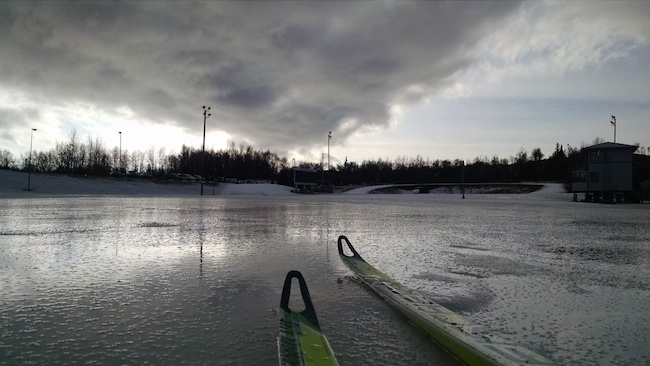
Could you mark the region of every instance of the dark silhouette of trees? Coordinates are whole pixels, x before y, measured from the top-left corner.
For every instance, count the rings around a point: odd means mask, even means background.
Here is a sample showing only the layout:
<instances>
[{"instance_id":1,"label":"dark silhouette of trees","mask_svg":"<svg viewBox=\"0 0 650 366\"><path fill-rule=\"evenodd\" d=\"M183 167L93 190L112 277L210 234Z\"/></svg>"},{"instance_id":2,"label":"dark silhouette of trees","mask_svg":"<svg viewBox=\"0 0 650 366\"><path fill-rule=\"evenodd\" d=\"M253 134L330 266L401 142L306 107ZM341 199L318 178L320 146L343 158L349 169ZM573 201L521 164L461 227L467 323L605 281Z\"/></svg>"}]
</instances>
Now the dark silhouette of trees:
<instances>
[{"instance_id":1,"label":"dark silhouette of trees","mask_svg":"<svg viewBox=\"0 0 650 366\"><path fill-rule=\"evenodd\" d=\"M510 182L533 181L554 181L565 182L569 176L569 156L565 154L563 146L558 143L555 151L547 160L539 147L532 150L530 156L525 149L521 148L517 154L509 159L500 159L497 155L490 158L486 156L476 158L471 162L464 162L458 158L452 161L446 160L434 160L424 159L419 155L414 158L402 156L396 158L393 163L381 159L363 161L360 165L354 162L347 162L334 168L332 174L335 178L332 183L342 185L423 183L446 183L461 182L463 173L463 164L465 164L465 182L473 183ZM577 156L580 150L569 147L572 156Z\"/></svg>"},{"instance_id":2,"label":"dark silhouette of trees","mask_svg":"<svg viewBox=\"0 0 650 366\"><path fill-rule=\"evenodd\" d=\"M251 146L231 144L227 149L206 151L203 156L201 150L183 144L178 153L167 153L164 147L157 150L152 146L145 152L122 150L121 157L117 147L108 149L100 139L89 137L84 143L73 129L67 141L57 143L54 149L44 152L33 152L32 157L32 168L34 172L47 172L101 176L108 174L151 177L161 179L170 179L184 173L208 180L245 181L264 180L292 186L292 169L286 158L266 150L257 150ZM514 156L507 158L480 156L471 161L426 159L419 155L413 158L400 155L393 160L385 159L365 160L360 163L347 161L318 175L322 184L333 185L455 183L463 180L463 166L466 183L496 183L530 181L549 181L568 182L569 170L581 161L580 148L557 143L554 152L547 157L538 146L529 153L522 147ZM22 154L17 161L8 150L1 150L0 155L0 169L26 169L28 165L28 155ZM646 155L639 155L635 162L636 169L650 173L650 166L646 162ZM298 167L322 170L323 162L299 162Z\"/></svg>"},{"instance_id":3,"label":"dark silhouette of trees","mask_svg":"<svg viewBox=\"0 0 650 366\"><path fill-rule=\"evenodd\" d=\"M13 155L9 150L5 149L1 150L0 151L0 169L9 169L14 167L15 163Z\"/></svg>"}]
</instances>

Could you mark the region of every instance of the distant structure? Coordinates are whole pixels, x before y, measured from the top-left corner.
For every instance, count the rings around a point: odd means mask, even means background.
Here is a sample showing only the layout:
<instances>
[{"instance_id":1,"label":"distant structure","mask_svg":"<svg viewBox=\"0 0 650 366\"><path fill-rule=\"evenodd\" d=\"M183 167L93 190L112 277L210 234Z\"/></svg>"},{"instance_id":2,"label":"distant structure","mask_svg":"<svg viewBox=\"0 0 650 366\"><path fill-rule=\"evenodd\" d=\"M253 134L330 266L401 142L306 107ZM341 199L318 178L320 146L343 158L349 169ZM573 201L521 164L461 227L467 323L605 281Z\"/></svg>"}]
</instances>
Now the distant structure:
<instances>
[{"instance_id":1,"label":"distant structure","mask_svg":"<svg viewBox=\"0 0 650 366\"><path fill-rule=\"evenodd\" d=\"M620 202L625 198L626 202L633 191L634 182L633 177L633 154L638 146L607 142L583 148L581 152L581 162L571 170L571 189L573 193L585 193L585 201L592 202Z\"/></svg>"},{"instance_id":2,"label":"distant structure","mask_svg":"<svg viewBox=\"0 0 650 366\"><path fill-rule=\"evenodd\" d=\"M318 171L314 169L301 168L293 167L293 175L294 191L303 193L307 192L313 192L314 187L318 185Z\"/></svg>"}]
</instances>

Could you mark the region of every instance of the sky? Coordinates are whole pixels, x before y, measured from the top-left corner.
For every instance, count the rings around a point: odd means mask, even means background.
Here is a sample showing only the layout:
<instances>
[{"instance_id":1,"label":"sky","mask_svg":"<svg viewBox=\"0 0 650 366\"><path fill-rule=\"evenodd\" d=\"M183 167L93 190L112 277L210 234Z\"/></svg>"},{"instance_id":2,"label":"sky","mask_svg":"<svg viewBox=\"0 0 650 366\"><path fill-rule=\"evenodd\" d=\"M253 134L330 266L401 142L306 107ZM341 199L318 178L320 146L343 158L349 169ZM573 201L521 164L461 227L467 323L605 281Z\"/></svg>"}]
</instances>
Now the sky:
<instances>
[{"instance_id":1,"label":"sky","mask_svg":"<svg viewBox=\"0 0 650 366\"><path fill-rule=\"evenodd\" d=\"M164 148L167 153L178 152L183 144L201 149L204 123L203 106L211 107L206 123L206 149L225 149L233 143L271 151L290 160L318 162L330 151L332 166L345 162L420 156L432 160L507 157L539 147L546 156L552 154L557 144L575 146L588 145L597 138L614 142L612 115L616 117L616 142L650 146L650 1L587 1L583 2L513 1L375 1L99 2L0 2L0 150L9 150L16 158L29 152L30 141L35 151L47 151L69 140L73 129L82 141L100 139L108 150L119 146L128 151Z\"/></svg>"}]
</instances>

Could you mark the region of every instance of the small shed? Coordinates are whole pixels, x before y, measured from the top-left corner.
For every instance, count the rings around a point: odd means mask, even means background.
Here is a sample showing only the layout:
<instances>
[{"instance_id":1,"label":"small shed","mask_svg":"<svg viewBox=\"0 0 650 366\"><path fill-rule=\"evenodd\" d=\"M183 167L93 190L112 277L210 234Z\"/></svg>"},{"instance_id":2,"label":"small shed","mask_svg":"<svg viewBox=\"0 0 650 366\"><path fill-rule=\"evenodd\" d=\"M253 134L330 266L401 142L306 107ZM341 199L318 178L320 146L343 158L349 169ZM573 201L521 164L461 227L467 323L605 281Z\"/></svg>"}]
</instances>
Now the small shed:
<instances>
[{"instance_id":1,"label":"small shed","mask_svg":"<svg viewBox=\"0 0 650 366\"><path fill-rule=\"evenodd\" d=\"M581 162L571 170L571 190L575 193L585 193L585 200L611 202L615 199L619 201L633 191L633 154L638 146L606 142L583 148L581 152Z\"/></svg>"},{"instance_id":2,"label":"small shed","mask_svg":"<svg viewBox=\"0 0 650 366\"><path fill-rule=\"evenodd\" d=\"M300 192L309 192L313 191L313 187L318 184L318 171L314 169L303 168L293 167L293 180L295 191Z\"/></svg>"}]
</instances>

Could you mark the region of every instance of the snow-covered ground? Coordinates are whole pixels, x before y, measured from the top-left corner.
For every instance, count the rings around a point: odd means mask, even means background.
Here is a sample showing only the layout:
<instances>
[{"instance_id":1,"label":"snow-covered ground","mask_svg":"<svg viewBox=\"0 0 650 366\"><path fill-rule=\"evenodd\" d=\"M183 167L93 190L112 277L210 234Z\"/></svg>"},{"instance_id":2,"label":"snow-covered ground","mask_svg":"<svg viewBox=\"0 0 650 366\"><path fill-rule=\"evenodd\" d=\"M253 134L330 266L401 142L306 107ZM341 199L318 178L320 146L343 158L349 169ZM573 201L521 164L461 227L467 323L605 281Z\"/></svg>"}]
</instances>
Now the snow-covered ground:
<instances>
[{"instance_id":1,"label":"snow-covered ground","mask_svg":"<svg viewBox=\"0 0 650 366\"><path fill-rule=\"evenodd\" d=\"M31 174L30 185L30 191L27 191L28 174L23 172L0 170L0 196L11 197L37 197L57 195L112 195L135 196L194 196L200 194L200 184L195 182L157 181L152 181L144 179L122 178L73 177L64 175L48 174ZM293 195L291 187L282 185L266 183L239 184L229 183L221 183L214 187L204 184L204 195L251 195L274 196ZM546 199L571 199L560 184L548 183L541 189L525 196ZM390 185L376 185L356 188L342 193L346 195L364 195L378 189L390 187ZM467 195L486 193L490 192L474 191L467 191ZM432 193L449 194L446 188L444 192L430 192ZM409 190L403 190L402 193L414 193Z\"/></svg>"},{"instance_id":2,"label":"snow-covered ground","mask_svg":"<svg viewBox=\"0 0 650 366\"><path fill-rule=\"evenodd\" d=\"M28 178L28 174L23 172L0 170L0 196L19 197L35 197L55 195L113 195L136 196L195 196L200 194L200 184L194 182L190 183L170 181L160 181L156 182L143 179L121 178L98 178L72 177L64 175L46 174L31 174L30 185L30 191L26 191ZM215 187L204 185L204 195L291 195L291 187L269 183L249 184L221 183Z\"/></svg>"},{"instance_id":3,"label":"snow-covered ground","mask_svg":"<svg viewBox=\"0 0 650 366\"><path fill-rule=\"evenodd\" d=\"M553 200L557 199L564 200L571 200L571 193L567 193L562 184L558 183L544 183L544 186L540 189L534 192L525 195L526 198L543 199L549 199ZM359 195L368 194L375 190L392 187L389 185L378 185L356 188L343 192L343 194L350 195ZM489 188L483 189L471 188L466 191L466 196L487 195L492 193ZM443 194L450 195L449 188L444 187L437 190L433 190L428 194ZM414 190L402 190L398 191L403 194L416 194ZM456 188L451 194L461 195L460 193ZM499 195L515 196L518 194L500 194Z\"/></svg>"},{"instance_id":4,"label":"snow-covered ground","mask_svg":"<svg viewBox=\"0 0 650 366\"><path fill-rule=\"evenodd\" d=\"M387 188L391 186L389 185L378 185L374 186L371 186L355 188L344 192L341 194L352 195L368 194L372 191L378 189Z\"/></svg>"}]
</instances>

